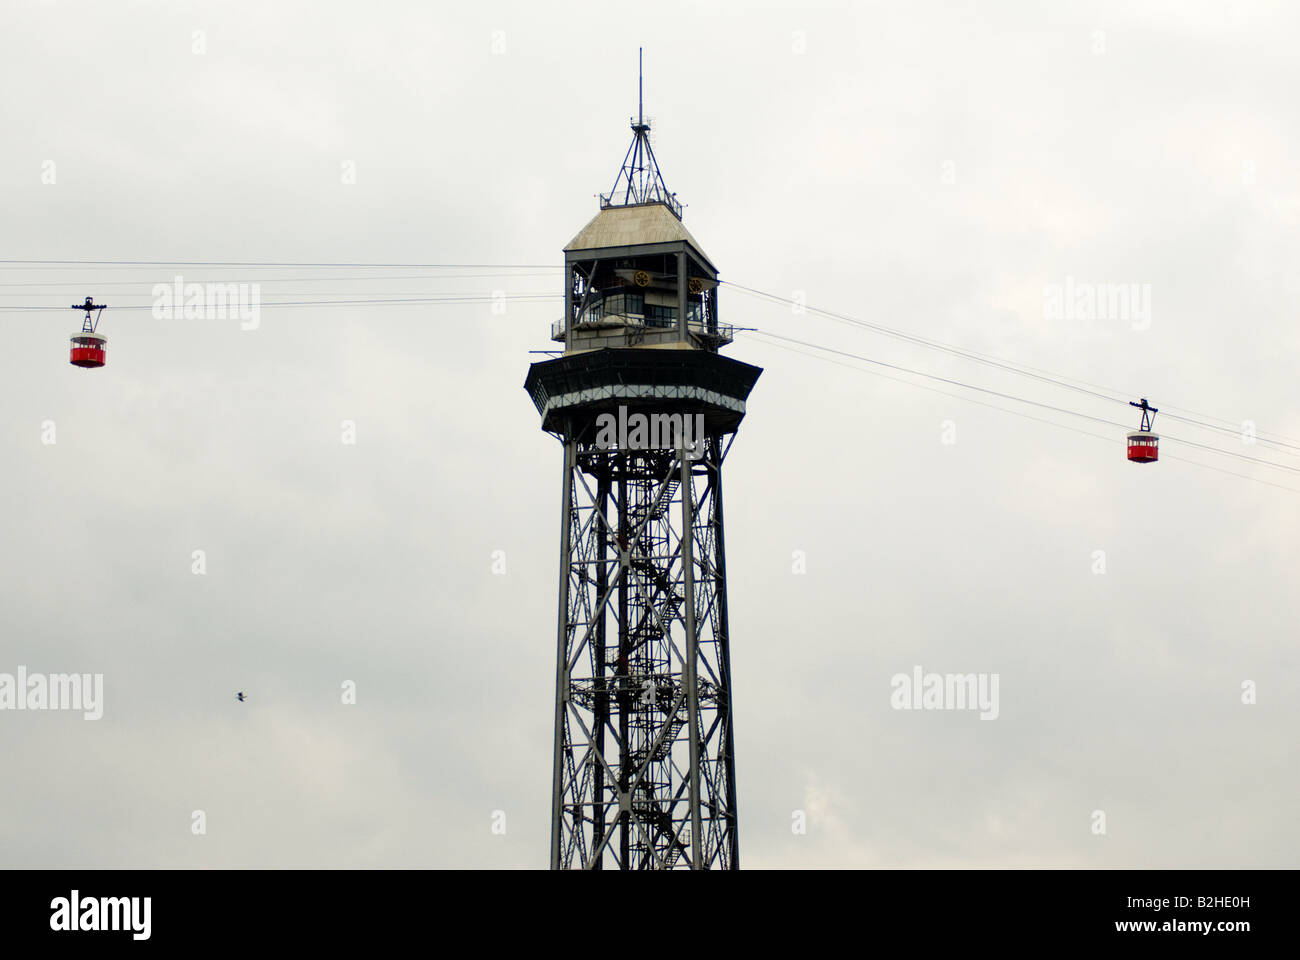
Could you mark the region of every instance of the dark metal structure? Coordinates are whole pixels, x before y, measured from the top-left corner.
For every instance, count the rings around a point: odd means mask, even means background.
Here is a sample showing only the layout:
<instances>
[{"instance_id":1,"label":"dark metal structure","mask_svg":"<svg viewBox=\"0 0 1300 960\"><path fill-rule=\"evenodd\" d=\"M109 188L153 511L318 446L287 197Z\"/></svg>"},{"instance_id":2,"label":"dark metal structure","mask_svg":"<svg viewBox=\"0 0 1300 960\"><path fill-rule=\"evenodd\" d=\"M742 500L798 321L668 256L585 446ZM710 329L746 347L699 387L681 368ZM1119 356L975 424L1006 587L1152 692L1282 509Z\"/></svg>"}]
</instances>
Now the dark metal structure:
<instances>
[{"instance_id":1,"label":"dark metal structure","mask_svg":"<svg viewBox=\"0 0 1300 960\"><path fill-rule=\"evenodd\" d=\"M1158 412L1158 408L1150 406L1145 398L1140 398L1140 403L1130 401L1130 405L1143 411L1140 426L1140 431L1150 431L1152 428L1152 423L1153 415Z\"/></svg>"},{"instance_id":2,"label":"dark metal structure","mask_svg":"<svg viewBox=\"0 0 1300 960\"><path fill-rule=\"evenodd\" d=\"M723 503L722 467L760 369L718 354L733 332L718 322L717 271L680 221L681 207L667 191L649 146L648 125L638 118L631 147L612 195L601 197L600 212L565 249L566 307L551 336L565 345L562 356L531 365L525 384L548 430L563 444L550 865L554 868L620 869L737 868L739 853ZM632 431L609 440L608 427L638 422L680 425L649 442Z\"/></svg>"}]
</instances>

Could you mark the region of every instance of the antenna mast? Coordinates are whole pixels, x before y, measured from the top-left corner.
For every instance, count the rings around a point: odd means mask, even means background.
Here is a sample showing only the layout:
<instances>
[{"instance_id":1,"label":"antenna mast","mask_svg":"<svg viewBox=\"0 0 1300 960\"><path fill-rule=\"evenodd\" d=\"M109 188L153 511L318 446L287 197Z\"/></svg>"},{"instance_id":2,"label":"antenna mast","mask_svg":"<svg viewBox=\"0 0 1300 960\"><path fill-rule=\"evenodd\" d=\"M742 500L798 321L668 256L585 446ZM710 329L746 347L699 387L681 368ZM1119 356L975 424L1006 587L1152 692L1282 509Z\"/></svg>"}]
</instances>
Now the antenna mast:
<instances>
[{"instance_id":1,"label":"antenna mast","mask_svg":"<svg viewBox=\"0 0 1300 960\"><path fill-rule=\"evenodd\" d=\"M617 206L630 206L662 202L680 221L683 207L674 193L668 191L650 144L649 136L650 126L645 120L643 90L643 49L638 49L638 114L635 123L630 123L634 136L610 194L600 194L601 209Z\"/></svg>"}]
</instances>

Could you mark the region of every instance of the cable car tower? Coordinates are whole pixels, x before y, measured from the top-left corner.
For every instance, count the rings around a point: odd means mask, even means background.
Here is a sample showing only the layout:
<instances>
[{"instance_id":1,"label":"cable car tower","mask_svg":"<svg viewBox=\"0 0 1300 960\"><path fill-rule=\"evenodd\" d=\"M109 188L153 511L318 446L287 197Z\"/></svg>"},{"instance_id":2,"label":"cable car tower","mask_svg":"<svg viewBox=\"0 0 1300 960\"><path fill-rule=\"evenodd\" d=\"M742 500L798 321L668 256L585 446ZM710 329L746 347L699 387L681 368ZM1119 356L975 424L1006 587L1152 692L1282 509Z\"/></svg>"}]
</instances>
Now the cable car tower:
<instances>
[{"instance_id":1,"label":"cable car tower","mask_svg":"<svg viewBox=\"0 0 1300 960\"><path fill-rule=\"evenodd\" d=\"M552 326L552 339L564 345L562 356L532 364L524 384L548 431L563 446L550 864L553 869L737 868L739 855L721 469L761 369L720 355L734 331L718 322L718 272L681 220L682 207L666 188L649 143L649 126L640 115L632 125L633 141L610 195L600 195L599 212L565 248L565 316Z\"/></svg>"}]
</instances>

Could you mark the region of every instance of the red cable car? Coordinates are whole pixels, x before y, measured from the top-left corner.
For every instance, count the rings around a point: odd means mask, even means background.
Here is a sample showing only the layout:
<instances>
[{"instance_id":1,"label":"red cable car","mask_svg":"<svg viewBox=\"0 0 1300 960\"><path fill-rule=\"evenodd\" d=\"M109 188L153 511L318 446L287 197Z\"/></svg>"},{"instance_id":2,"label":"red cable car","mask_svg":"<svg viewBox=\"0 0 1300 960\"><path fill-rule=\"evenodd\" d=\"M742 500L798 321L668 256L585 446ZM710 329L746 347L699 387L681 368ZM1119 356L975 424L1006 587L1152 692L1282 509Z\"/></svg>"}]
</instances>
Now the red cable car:
<instances>
[{"instance_id":1,"label":"red cable car","mask_svg":"<svg viewBox=\"0 0 1300 960\"><path fill-rule=\"evenodd\" d=\"M1152 416L1159 410L1150 406L1144 397L1140 403L1130 402L1131 406L1137 407L1143 411L1139 430L1127 434L1127 457L1129 461L1137 463L1150 463L1158 460L1158 435L1151 431Z\"/></svg>"},{"instance_id":2,"label":"red cable car","mask_svg":"<svg viewBox=\"0 0 1300 960\"><path fill-rule=\"evenodd\" d=\"M106 362L106 349L107 337L96 332L88 332L84 330L73 335L70 339L71 346L70 353L70 364L85 368L94 368L103 367Z\"/></svg>"},{"instance_id":3,"label":"red cable car","mask_svg":"<svg viewBox=\"0 0 1300 960\"><path fill-rule=\"evenodd\" d=\"M94 304L92 297L87 297L83 304L72 305L72 309L85 310L85 318L82 329L70 337L70 364L85 368L100 368L106 364L106 350L107 338L96 331L98 320L105 306ZM91 314L95 309L99 311L92 322Z\"/></svg>"}]
</instances>

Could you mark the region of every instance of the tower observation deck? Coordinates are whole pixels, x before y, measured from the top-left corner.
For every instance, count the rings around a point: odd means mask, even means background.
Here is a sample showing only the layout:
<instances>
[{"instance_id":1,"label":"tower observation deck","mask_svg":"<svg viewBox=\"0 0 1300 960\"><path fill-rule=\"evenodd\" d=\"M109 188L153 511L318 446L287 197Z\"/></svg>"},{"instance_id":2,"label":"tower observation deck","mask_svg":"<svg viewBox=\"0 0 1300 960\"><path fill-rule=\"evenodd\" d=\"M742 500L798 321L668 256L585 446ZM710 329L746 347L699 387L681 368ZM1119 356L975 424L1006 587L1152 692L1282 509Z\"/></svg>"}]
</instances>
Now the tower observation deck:
<instances>
[{"instance_id":1,"label":"tower observation deck","mask_svg":"<svg viewBox=\"0 0 1300 960\"><path fill-rule=\"evenodd\" d=\"M594 218L565 247L565 312L550 333L564 347L561 356L532 364L524 384L547 430L563 445L550 867L598 869L737 868L739 851L721 468L761 369L720 355L733 330L719 322L717 269L681 221L682 207L666 188L649 143L649 126L639 116L622 170Z\"/></svg>"}]
</instances>

